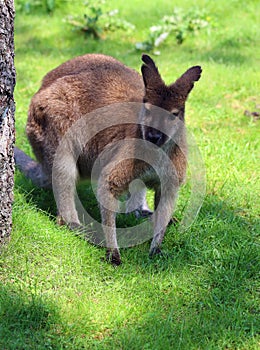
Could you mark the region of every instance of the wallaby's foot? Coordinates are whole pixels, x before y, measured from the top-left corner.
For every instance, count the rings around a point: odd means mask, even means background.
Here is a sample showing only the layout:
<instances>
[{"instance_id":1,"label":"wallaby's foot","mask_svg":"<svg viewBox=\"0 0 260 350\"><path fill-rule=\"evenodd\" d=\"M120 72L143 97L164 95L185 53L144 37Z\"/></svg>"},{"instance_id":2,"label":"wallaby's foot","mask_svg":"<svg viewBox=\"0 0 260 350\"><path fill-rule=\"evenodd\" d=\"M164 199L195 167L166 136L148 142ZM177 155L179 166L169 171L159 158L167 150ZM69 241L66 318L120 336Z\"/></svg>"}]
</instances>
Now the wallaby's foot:
<instances>
[{"instance_id":1,"label":"wallaby's foot","mask_svg":"<svg viewBox=\"0 0 260 350\"><path fill-rule=\"evenodd\" d=\"M146 198L146 189L145 185L141 183L141 187L140 184L140 180L134 180L130 185L131 189L130 190L129 196L126 205L126 212L129 213L134 213L134 214L137 219L142 218L146 218L152 215L153 213L150 209L147 203ZM139 188L138 186L139 183Z\"/></svg>"},{"instance_id":2,"label":"wallaby's foot","mask_svg":"<svg viewBox=\"0 0 260 350\"><path fill-rule=\"evenodd\" d=\"M69 229L75 233L75 235L88 241L95 244L95 240L94 236L95 232L88 227L78 223L74 222L72 222L67 225Z\"/></svg>"},{"instance_id":3,"label":"wallaby's foot","mask_svg":"<svg viewBox=\"0 0 260 350\"><path fill-rule=\"evenodd\" d=\"M139 214L141 218L145 218L149 217L153 215L153 211L152 211L148 209L142 209L144 210L140 210L139 213Z\"/></svg>"},{"instance_id":4,"label":"wallaby's foot","mask_svg":"<svg viewBox=\"0 0 260 350\"><path fill-rule=\"evenodd\" d=\"M67 225L70 230L80 232L78 233L82 233L85 230L87 229L82 225L76 222L72 222Z\"/></svg>"},{"instance_id":5,"label":"wallaby's foot","mask_svg":"<svg viewBox=\"0 0 260 350\"><path fill-rule=\"evenodd\" d=\"M87 229L87 227L82 225L82 224L75 222L71 222L67 224L64 220L59 214L57 217L57 224L60 226L66 225L70 230L76 233L76 235L81 236L87 238L89 235L91 231Z\"/></svg>"},{"instance_id":6,"label":"wallaby's foot","mask_svg":"<svg viewBox=\"0 0 260 350\"><path fill-rule=\"evenodd\" d=\"M121 263L121 259L120 254L118 249L115 249L107 248L106 253L106 260L111 263L111 264L115 266L119 266Z\"/></svg>"},{"instance_id":7,"label":"wallaby's foot","mask_svg":"<svg viewBox=\"0 0 260 350\"><path fill-rule=\"evenodd\" d=\"M83 239L87 240L87 241L95 244L94 236L94 232L87 227L88 226L84 226L81 224L79 224L75 222L72 222L67 225L70 230L72 230L75 234L77 236Z\"/></svg>"},{"instance_id":8,"label":"wallaby's foot","mask_svg":"<svg viewBox=\"0 0 260 350\"><path fill-rule=\"evenodd\" d=\"M151 248L149 252L149 257L151 258L155 256L155 255L159 255L163 253L162 252L161 249L157 246L152 248Z\"/></svg>"},{"instance_id":9,"label":"wallaby's foot","mask_svg":"<svg viewBox=\"0 0 260 350\"><path fill-rule=\"evenodd\" d=\"M153 211L152 211L148 208L142 209L144 208L139 208L141 209L134 210L134 214L136 218L137 219L144 218L148 218L152 216L153 215Z\"/></svg>"},{"instance_id":10,"label":"wallaby's foot","mask_svg":"<svg viewBox=\"0 0 260 350\"><path fill-rule=\"evenodd\" d=\"M85 229L84 228L84 226L77 222L73 222L67 223L63 218L61 215L57 215L57 220L56 218L57 223L59 226L63 226L66 225L69 229L74 231L79 230Z\"/></svg>"},{"instance_id":11,"label":"wallaby's foot","mask_svg":"<svg viewBox=\"0 0 260 350\"><path fill-rule=\"evenodd\" d=\"M168 225L168 226L172 225L176 226L179 222L179 221L176 217L172 217L169 222Z\"/></svg>"},{"instance_id":12,"label":"wallaby's foot","mask_svg":"<svg viewBox=\"0 0 260 350\"><path fill-rule=\"evenodd\" d=\"M57 215L57 217L56 221L59 226L63 226L65 225L71 230L80 230L80 229L84 228L84 226L77 222L73 222L67 223L63 218L61 215Z\"/></svg>"}]
</instances>

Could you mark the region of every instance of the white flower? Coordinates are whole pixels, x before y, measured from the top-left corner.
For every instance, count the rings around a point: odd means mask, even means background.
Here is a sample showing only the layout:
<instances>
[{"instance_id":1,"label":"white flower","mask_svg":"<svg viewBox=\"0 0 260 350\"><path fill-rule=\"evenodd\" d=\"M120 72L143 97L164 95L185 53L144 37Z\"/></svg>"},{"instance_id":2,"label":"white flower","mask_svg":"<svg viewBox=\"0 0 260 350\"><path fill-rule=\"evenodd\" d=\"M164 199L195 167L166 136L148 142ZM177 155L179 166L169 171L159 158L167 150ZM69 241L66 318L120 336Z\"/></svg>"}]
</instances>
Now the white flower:
<instances>
[{"instance_id":1,"label":"white flower","mask_svg":"<svg viewBox=\"0 0 260 350\"><path fill-rule=\"evenodd\" d=\"M155 32L159 30L161 30L161 26L153 26L151 27L150 28L150 32Z\"/></svg>"},{"instance_id":2,"label":"white flower","mask_svg":"<svg viewBox=\"0 0 260 350\"><path fill-rule=\"evenodd\" d=\"M118 14L119 13L118 9L113 9L115 10L111 10L108 14L110 15L108 16L114 16Z\"/></svg>"},{"instance_id":3,"label":"white flower","mask_svg":"<svg viewBox=\"0 0 260 350\"><path fill-rule=\"evenodd\" d=\"M157 47L168 37L169 33L170 32L166 32L164 33L162 33L156 40L155 39L154 46Z\"/></svg>"}]
</instances>

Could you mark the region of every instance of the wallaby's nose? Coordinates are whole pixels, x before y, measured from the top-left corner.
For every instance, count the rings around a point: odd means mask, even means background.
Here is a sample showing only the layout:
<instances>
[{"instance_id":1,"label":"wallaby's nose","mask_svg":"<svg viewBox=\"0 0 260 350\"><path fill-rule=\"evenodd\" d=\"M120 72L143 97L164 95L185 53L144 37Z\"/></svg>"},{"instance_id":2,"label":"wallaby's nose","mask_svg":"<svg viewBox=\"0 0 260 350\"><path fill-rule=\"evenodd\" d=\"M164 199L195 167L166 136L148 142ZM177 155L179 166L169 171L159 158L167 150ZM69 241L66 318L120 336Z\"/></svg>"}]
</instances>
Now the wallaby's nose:
<instances>
[{"instance_id":1,"label":"wallaby's nose","mask_svg":"<svg viewBox=\"0 0 260 350\"><path fill-rule=\"evenodd\" d=\"M155 130L150 130L147 135L147 141L151 142L156 145L159 145L160 147L163 137L161 136L163 136L161 132L157 130L153 129Z\"/></svg>"}]
</instances>

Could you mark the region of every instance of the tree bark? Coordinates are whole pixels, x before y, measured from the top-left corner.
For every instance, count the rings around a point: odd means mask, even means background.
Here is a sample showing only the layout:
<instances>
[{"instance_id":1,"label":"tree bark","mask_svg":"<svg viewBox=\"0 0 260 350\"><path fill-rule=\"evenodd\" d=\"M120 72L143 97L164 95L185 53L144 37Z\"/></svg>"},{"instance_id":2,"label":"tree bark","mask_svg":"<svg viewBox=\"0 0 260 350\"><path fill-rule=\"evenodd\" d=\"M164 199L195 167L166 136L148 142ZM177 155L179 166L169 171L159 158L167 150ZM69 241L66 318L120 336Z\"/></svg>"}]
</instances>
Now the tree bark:
<instances>
[{"instance_id":1,"label":"tree bark","mask_svg":"<svg viewBox=\"0 0 260 350\"><path fill-rule=\"evenodd\" d=\"M14 117L15 107L13 95L15 84L16 75L14 65L14 0L0 0L0 245L6 242L10 237L12 225L12 208L13 196L14 174L14 142L15 138L14 129Z\"/></svg>"}]
</instances>

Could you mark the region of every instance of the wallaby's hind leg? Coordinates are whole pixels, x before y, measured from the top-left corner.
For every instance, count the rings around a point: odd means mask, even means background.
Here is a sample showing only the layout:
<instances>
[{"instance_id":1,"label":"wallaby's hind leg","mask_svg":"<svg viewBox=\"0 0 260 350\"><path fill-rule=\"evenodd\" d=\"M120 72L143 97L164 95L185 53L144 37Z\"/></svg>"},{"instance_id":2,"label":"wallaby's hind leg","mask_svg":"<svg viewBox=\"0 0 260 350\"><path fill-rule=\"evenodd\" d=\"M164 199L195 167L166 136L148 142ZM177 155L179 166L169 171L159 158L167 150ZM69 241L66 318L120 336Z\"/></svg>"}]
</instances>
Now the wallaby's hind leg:
<instances>
[{"instance_id":1,"label":"wallaby's hind leg","mask_svg":"<svg viewBox=\"0 0 260 350\"><path fill-rule=\"evenodd\" d=\"M147 203L146 198L146 187L142 181L137 179L137 180L132 181L132 182L129 187L129 193L130 191L129 197L126 204L126 213L134 212L136 218L145 217L151 216L153 212L150 209Z\"/></svg>"},{"instance_id":2,"label":"wallaby's hind leg","mask_svg":"<svg viewBox=\"0 0 260 350\"><path fill-rule=\"evenodd\" d=\"M37 186L43 188L47 188L51 189L52 187L51 179L43 170L41 164L35 161L27 155L21 150L16 147L15 146L14 151L15 163L18 169Z\"/></svg>"},{"instance_id":3,"label":"wallaby's hind leg","mask_svg":"<svg viewBox=\"0 0 260 350\"><path fill-rule=\"evenodd\" d=\"M75 206L74 198L75 190L75 184L77 176L77 171L74 162L72 162L71 166L59 168L59 173L55 178L54 185L55 197L58 211L57 220L57 224L62 225L67 224L69 228L73 230L82 229L82 227L80 224ZM43 170L41 164L35 161L27 155L21 150L15 147L15 161L17 168L37 186L42 188L46 188L51 189L52 185L51 170L49 177Z\"/></svg>"},{"instance_id":4,"label":"wallaby's hind leg","mask_svg":"<svg viewBox=\"0 0 260 350\"><path fill-rule=\"evenodd\" d=\"M80 227L80 223L77 212L75 204L76 182L78 174L76 164L72 156L69 156L64 158L66 159L66 164L56 164L53 168L52 180L53 186L53 192L55 197L58 213L58 224L66 224L72 229L76 229Z\"/></svg>"}]
</instances>

